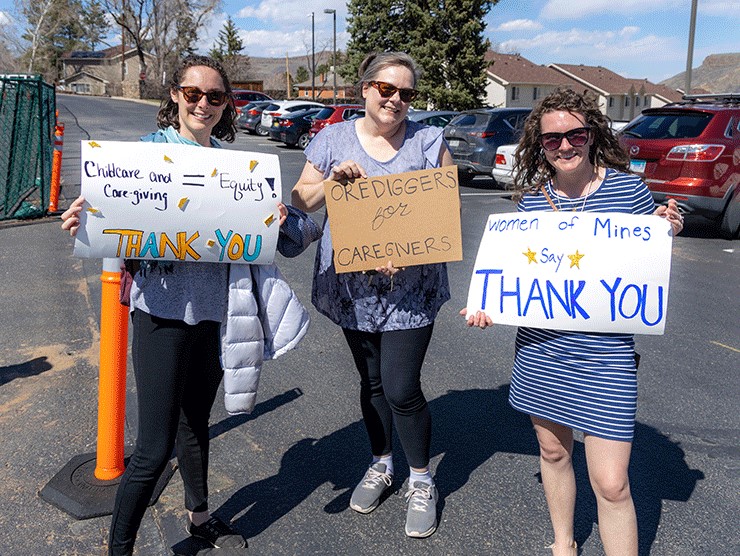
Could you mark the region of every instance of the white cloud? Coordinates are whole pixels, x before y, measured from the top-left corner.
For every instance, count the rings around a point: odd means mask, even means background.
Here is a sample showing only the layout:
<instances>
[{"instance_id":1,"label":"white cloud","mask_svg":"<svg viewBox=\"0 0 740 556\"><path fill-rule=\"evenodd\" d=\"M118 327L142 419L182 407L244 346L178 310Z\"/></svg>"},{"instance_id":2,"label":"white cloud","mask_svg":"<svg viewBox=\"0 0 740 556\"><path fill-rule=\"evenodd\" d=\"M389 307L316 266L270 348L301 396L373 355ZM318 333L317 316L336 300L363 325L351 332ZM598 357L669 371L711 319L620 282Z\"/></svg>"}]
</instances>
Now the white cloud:
<instances>
[{"instance_id":1,"label":"white cloud","mask_svg":"<svg viewBox=\"0 0 740 556\"><path fill-rule=\"evenodd\" d=\"M543 18L552 19L577 19L587 16L612 13L623 15L633 13L658 12L673 8L684 8L687 0L620 0L616 2L612 0L594 0L584 1L562 0L548 0L540 14Z\"/></svg>"},{"instance_id":2,"label":"white cloud","mask_svg":"<svg viewBox=\"0 0 740 556\"><path fill-rule=\"evenodd\" d=\"M704 14L712 16L716 16L726 18L740 18L740 0L701 0L703 1L698 3L698 10L699 14Z\"/></svg>"},{"instance_id":3,"label":"white cloud","mask_svg":"<svg viewBox=\"0 0 740 556\"><path fill-rule=\"evenodd\" d=\"M517 19L515 20L507 21L498 26L495 30L505 32L514 32L523 31L538 30L542 28L542 24L530 19Z\"/></svg>"},{"instance_id":4,"label":"white cloud","mask_svg":"<svg viewBox=\"0 0 740 556\"><path fill-rule=\"evenodd\" d=\"M640 28L636 26L626 26L618 33L623 37L629 37L634 36L638 34L640 30Z\"/></svg>"}]
</instances>

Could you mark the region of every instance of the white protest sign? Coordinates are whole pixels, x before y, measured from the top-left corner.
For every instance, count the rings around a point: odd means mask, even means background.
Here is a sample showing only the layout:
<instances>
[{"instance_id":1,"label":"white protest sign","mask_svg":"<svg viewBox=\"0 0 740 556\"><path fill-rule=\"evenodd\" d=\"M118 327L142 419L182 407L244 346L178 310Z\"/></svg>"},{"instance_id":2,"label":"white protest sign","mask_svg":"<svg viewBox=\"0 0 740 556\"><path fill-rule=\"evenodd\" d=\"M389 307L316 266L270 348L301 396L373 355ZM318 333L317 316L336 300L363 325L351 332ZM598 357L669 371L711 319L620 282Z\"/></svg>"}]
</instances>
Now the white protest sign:
<instances>
[{"instance_id":1,"label":"white protest sign","mask_svg":"<svg viewBox=\"0 0 740 556\"><path fill-rule=\"evenodd\" d=\"M81 141L81 194L87 199L81 215L81 224L76 237L74 252L76 256L98 258L124 258L255 264L268 264L273 261L279 229L278 204L281 200L281 182L279 161L276 155L166 143L133 142Z\"/></svg>"},{"instance_id":2,"label":"white protest sign","mask_svg":"<svg viewBox=\"0 0 740 556\"><path fill-rule=\"evenodd\" d=\"M670 224L658 216L615 213L520 212L490 215L485 227L471 280L467 304L467 315L483 310L495 323L540 328L616 333L663 334L667 310L672 240Z\"/></svg>"}]
</instances>

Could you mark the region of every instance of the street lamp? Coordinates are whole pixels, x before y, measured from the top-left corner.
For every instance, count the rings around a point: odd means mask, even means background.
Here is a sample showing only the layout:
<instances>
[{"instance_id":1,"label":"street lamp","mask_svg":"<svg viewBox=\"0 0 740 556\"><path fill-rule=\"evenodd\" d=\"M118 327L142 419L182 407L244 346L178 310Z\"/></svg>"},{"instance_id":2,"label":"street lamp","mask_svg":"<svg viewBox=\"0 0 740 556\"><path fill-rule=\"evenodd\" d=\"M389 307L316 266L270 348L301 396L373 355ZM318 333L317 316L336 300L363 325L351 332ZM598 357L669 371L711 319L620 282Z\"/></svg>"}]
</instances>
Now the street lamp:
<instances>
[{"instance_id":1,"label":"street lamp","mask_svg":"<svg viewBox=\"0 0 740 556\"><path fill-rule=\"evenodd\" d=\"M315 19L314 12L311 12L312 26L312 60L311 65L312 87L312 100L316 101L315 90L315 71L316 67L315 60L315 36L314 21Z\"/></svg>"},{"instance_id":2,"label":"street lamp","mask_svg":"<svg viewBox=\"0 0 740 556\"><path fill-rule=\"evenodd\" d=\"M333 71L332 69L333 77L333 101L335 105L337 102L336 65L336 9L324 9L324 13L333 15Z\"/></svg>"}]
</instances>

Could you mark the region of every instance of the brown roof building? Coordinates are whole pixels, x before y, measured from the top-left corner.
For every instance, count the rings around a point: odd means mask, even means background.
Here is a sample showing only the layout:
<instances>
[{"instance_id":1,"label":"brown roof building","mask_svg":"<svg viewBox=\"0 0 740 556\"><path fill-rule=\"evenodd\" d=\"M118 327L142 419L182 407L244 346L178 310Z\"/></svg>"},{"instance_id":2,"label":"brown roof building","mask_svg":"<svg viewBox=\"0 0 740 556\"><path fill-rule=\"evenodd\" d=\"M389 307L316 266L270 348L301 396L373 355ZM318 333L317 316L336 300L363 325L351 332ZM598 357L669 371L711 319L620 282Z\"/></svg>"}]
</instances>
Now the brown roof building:
<instances>
[{"instance_id":1,"label":"brown roof building","mask_svg":"<svg viewBox=\"0 0 740 556\"><path fill-rule=\"evenodd\" d=\"M517 54L503 54L490 51L485 54L485 59L488 63L487 72L488 82L486 88L486 104L495 107L532 107L539 100L559 87L568 87L575 88L581 85L578 82L546 66L536 64Z\"/></svg>"}]
</instances>

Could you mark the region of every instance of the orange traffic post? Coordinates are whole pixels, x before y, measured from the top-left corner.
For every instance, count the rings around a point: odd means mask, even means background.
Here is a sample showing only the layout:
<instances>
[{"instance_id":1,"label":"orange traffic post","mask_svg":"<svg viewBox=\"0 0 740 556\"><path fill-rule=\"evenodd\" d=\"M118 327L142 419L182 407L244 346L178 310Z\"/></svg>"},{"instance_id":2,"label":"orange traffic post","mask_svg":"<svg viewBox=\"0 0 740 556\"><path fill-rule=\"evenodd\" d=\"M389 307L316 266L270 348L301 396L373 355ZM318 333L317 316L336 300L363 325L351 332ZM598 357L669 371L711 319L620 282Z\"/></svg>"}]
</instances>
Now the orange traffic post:
<instances>
[{"instance_id":1,"label":"orange traffic post","mask_svg":"<svg viewBox=\"0 0 740 556\"><path fill-rule=\"evenodd\" d=\"M98 423L97 456L94 474L98 480L113 480L124 473L124 431L126 384L126 357L128 341L128 308L120 303L120 259L103 259L101 306Z\"/></svg>"},{"instance_id":2,"label":"orange traffic post","mask_svg":"<svg viewBox=\"0 0 740 556\"><path fill-rule=\"evenodd\" d=\"M54 146L50 192L49 212L56 212L58 208L58 203L60 192L60 185L62 161L64 130L64 123L58 123L55 125L54 142Z\"/></svg>"}]
</instances>

